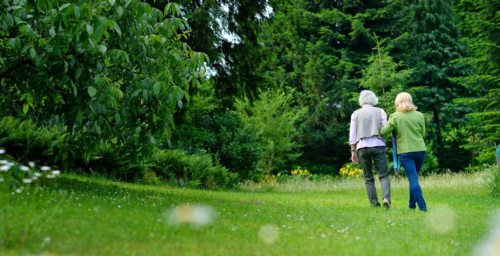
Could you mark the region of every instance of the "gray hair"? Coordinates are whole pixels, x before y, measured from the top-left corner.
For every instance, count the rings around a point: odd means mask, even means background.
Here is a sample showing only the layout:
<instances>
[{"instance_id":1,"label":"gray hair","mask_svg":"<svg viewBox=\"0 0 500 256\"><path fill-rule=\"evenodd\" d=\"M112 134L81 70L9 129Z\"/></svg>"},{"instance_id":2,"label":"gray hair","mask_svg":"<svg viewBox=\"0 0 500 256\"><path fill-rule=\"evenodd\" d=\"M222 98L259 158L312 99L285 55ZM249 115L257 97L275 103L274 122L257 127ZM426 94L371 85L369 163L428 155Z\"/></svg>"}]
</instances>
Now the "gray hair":
<instances>
[{"instance_id":1,"label":"gray hair","mask_svg":"<svg viewBox=\"0 0 500 256\"><path fill-rule=\"evenodd\" d=\"M375 94L375 93L369 90L362 90L359 96L359 105L362 106L367 104L372 106L376 106L378 103L378 99Z\"/></svg>"}]
</instances>

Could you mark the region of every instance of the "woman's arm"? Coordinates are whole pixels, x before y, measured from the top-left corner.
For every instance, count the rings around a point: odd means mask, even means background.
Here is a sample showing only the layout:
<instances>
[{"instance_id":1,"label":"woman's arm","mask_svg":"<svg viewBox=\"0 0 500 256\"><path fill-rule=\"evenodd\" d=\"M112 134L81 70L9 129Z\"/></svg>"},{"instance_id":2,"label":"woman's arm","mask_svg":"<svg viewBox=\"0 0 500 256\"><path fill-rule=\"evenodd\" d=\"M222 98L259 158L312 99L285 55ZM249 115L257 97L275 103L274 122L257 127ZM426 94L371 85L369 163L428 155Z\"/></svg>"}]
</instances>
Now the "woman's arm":
<instances>
[{"instance_id":1,"label":"woman's arm","mask_svg":"<svg viewBox=\"0 0 500 256\"><path fill-rule=\"evenodd\" d=\"M382 109L381 110L381 127L385 125L387 122L387 116L386 112Z\"/></svg>"},{"instance_id":2,"label":"woman's arm","mask_svg":"<svg viewBox=\"0 0 500 256\"><path fill-rule=\"evenodd\" d=\"M349 136L349 140L351 155L351 161L355 163L359 162L358 161L356 151L356 147L357 127L357 122L355 114L351 115L350 129Z\"/></svg>"},{"instance_id":3,"label":"woman's arm","mask_svg":"<svg viewBox=\"0 0 500 256\"><path fill-rule=\"evenodd\" d=\"M394 118L393 114L391 114L387 123L380 129L380 133L382 136L386 136L390 134L394 130L395 126L394 122Z\"/></svg>"},{"instance_id":4,"label":"woman's arm","mask_svg":"<svg viewBox=\"0 0 500 256\"><path fill-rule=\"evenodd\" d=\"M349 139L349 143L352 147L353 144L354 146L356 145L357 129L357 121L354 115L351 116L350 126Z\"/></svg>"},{"instance_id":5,"label":"woman's arm","mask_svg":"<svg viewBox=\"0 0 500 256\"><path fill-rule=\"evenodd\" d=\"M421 125L422 133L422 137L425 137L426 135L426 130L425 117L423 113L422 115L422 120Z\"/></svg>"}]
</instances>

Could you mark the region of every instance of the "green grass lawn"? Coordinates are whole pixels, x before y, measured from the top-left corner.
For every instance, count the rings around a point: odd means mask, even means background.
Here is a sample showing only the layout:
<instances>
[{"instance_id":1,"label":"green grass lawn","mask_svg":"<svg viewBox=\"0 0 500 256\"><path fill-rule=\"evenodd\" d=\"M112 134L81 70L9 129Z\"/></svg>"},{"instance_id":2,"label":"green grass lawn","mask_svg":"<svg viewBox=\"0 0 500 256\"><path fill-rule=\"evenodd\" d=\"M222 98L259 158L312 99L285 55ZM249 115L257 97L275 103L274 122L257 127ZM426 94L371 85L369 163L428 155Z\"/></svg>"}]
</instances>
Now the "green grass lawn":
<instances>
[{"instance_id":1,"label":"green grass lawn","mask_svg":"<svg viewBox=\"0 0 500 256\"><path fill-rule=\"evenodd\" d=\"M489 196L484 174L435 176L424 178L421 182L429 211L425 213L407 209L408 186L406 180L393 178L393 206L390 210L369 207L362 180L290 181L284 184L266 185L258 184L243 185L240 190L224 191L212 191L118 183L100 179L95 179L65 175L42 186L13 195L6 190L0 190L0 255L7 255L259 255L473 255L477 244L486 239L491 229L492 216L500 209L500 201ZM210 224L202 226L184 224L174 225L169 222L172 217L172 207L187 204L211 207L217 215Z\"/></svg>"}]
</instances>

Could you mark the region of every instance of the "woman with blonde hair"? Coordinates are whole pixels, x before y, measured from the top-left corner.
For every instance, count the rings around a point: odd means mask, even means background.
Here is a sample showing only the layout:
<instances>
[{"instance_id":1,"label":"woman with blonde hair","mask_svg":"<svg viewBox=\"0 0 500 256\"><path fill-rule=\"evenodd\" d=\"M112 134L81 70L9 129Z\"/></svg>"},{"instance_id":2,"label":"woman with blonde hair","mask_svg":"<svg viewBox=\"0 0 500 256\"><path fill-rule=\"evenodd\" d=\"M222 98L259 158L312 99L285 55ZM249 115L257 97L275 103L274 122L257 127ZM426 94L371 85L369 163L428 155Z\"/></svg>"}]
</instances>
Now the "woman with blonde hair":
<instances>
[{"instance_id":1,"label":"woman with blonde hair","mask_svg":"<svg viewBox=\"0 0 500 256\"><path fill-rule=\"evenodd\" d=\"M415 209L417 204L421 211L426 211L427 208L419 182L418 175L422 167L425 158L426 150L426 146L424 141L425 131L425 119L423 114L417 110L417 108L413 103L411 95L405 92L398 94L395 100L395 104L396 112L390 115L388 122L380 130L381 135L385 136L390 134L394 131L396 136L397 144L397 151L409 182L410 187L409 192L409 209Z\"/></svg>"}]
</instances>

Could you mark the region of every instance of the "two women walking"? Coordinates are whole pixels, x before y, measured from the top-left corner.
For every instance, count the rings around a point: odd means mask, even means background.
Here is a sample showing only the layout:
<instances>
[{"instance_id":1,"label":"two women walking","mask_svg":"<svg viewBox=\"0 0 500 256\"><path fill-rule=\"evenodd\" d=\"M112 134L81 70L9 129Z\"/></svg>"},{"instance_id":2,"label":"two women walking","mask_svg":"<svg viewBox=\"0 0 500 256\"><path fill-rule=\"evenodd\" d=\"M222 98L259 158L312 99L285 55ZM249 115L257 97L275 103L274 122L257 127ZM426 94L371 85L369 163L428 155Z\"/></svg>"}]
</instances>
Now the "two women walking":
<instances>
[{"instance_id":1,"label":"two women walking","mask_svg":"<svg viewBox=\"0 0 500 256\"><path fill-rule=\"evenodd\" d=\"M404 92L397 95L395 102L396 113L391 114L387 122L387 116L383 109L375 107L379 101L372 91L365 90L360 93L359 100L360 109L356 110L351 116L349 139L351 150L351 161L360 163L364 173L365 183L369 201L372 206L380 206L375 186L375 181L372 170L373 166L377 170L382 190L382 204L387 208L391 208L390 181L385 151L385 142L382 137L395 133L397 142L397 152L407 176L410 185L409 198L409 209L415 209L417 205L422 212L427 210L426 205L418 179L418 175L424 162L426 149L424 140L425 132L425 122L424 115L420 112L416 111L417 107L413 103L411 95Z\"/></svg>"}]
</instances>

